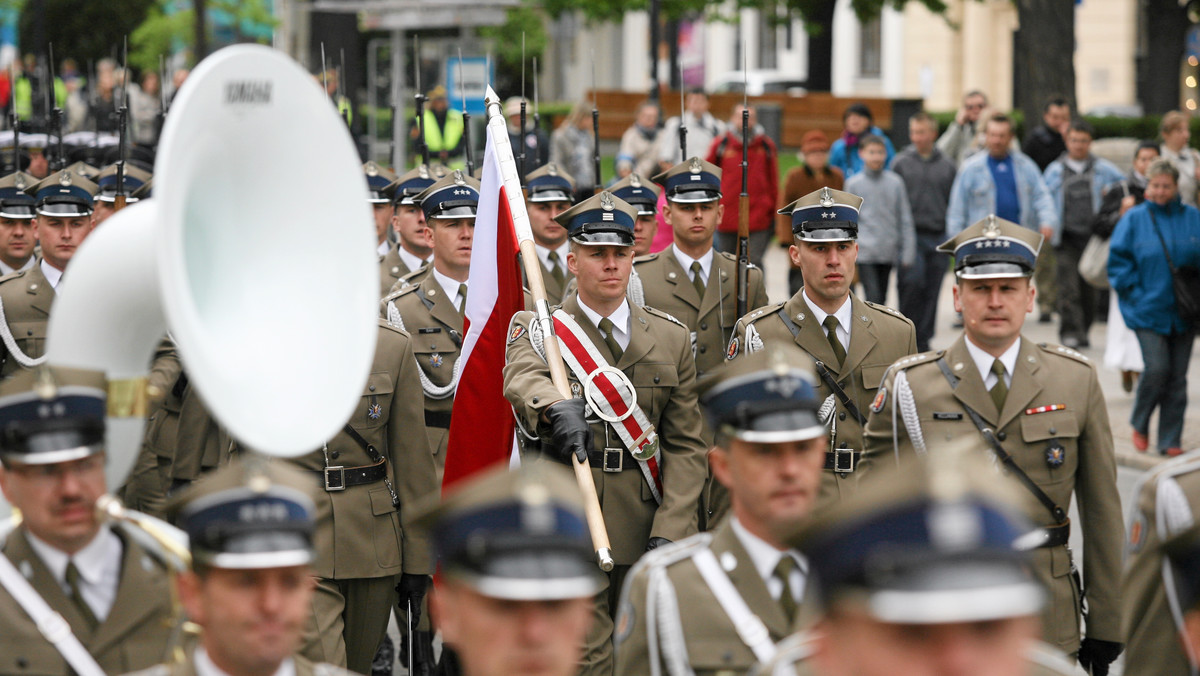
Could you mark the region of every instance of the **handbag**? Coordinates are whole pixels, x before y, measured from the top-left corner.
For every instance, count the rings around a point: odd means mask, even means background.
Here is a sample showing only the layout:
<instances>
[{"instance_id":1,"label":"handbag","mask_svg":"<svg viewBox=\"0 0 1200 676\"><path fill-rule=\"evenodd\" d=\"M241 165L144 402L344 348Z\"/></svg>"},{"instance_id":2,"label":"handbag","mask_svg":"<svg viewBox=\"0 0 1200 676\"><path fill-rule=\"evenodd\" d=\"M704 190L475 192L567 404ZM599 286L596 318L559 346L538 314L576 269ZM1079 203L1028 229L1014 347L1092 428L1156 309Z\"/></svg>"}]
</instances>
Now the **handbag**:
<instances>
[{"instance_id":1,"label":"handbag","mask_svg":"<svg viewBox=\"0 0 1200 676\"><path fill-rule=\"evenodd\" d=\"M1177 315L1186 323L1193 324L1200 320L1200 270L1193 266L1184 266L1176 267L1171 258L1164 238L1158 228L1152 211L1148 211L1151 217L1153 227L1162 245L1165 257L1172 276L1172 285L1175 297Z\"/></svg>"},{"instance_id":2,"label":"handbag","mask_svg":"<svg viewBox=\"0 0 1200 676\"><path fill-rule=\"evenodd\" d=\"M1091 286L1100 289L1109 289L1109 283L1107 275L1107 265L1110 249L1110 239L1092 235L1089 239L1082 252L1078 264L1078 272L1081 278Z\"/></svg>"}]
</instances>

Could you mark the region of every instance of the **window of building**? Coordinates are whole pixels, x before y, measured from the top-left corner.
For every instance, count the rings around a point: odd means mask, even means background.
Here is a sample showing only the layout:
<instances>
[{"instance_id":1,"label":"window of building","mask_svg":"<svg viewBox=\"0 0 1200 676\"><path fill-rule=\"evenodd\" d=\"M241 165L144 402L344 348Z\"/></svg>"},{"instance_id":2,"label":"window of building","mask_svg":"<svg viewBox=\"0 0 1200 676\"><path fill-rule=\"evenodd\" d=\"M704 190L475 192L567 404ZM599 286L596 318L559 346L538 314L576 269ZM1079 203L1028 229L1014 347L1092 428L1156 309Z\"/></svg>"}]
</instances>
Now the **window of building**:
<instances>
[{"instance_id":1,"label":"window of building","mask_svg":"<svg viewBox=\"0 0 1200 676\"><path fill-rule=\"evenodd\" d=\"M859 76L863 78L880 78L881 72L882 48L881 21L878 17L860 25L859 70Z\"/></svg>"}]
</instances>

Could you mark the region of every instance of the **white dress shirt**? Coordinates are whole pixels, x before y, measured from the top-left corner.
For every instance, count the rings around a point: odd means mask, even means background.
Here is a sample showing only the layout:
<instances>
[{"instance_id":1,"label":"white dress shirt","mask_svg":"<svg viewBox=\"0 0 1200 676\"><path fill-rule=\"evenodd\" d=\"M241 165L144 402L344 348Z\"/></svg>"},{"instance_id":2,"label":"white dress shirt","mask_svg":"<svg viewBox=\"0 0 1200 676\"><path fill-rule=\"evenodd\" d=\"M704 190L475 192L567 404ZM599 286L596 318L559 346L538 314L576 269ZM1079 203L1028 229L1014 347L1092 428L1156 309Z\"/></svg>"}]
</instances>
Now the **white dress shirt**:
<instances>
[{"instance_id":1,"label":"white dress shirt","mask_svg":"<svg viewBox=\"0 0 1200 676\"><path fill-rule=\"evenodd\" d=\"M103 621L109 614L116 597L121 575L123 548L120 538L114 534L107 525L102 525L98 533L88 545L71 556L43 541L27 530L26 534L33 550L42 561L69 598L72 592L64 577L68 563L73 561L79 573L79 588L80 594L98 620Z\"/></svg>"},{"instance_id":2,"label":"white dress shirt","mask_svg":"<svg viewBox=\"0 0 1200 676\"><path fill-rule=\"evenodd\" d=\"M231 676L213 663L202 646L198 646L195 650L193 656L195 670L198 676ZM295 662L290 657L285 659L276 670L273 676L296 676Z\"/></svg>"},{"instance_id":3,"label":"white dress shirt","mask_svg":"<svg viewBox=\"0 0 1200 676\"><path fill-rule=\"evenodd\" d=\"M838 321L838 326L834 333L845 350L849 352L850 330L852 323L852 304L848 295L842 305L832 314ZM823 326L825 319L829 315L808 297L806 290L802 290L803 298L816 320L822 327L822 333L826 332Z\"/></svg>"},{"instance_id":4,"label":"white dress shirt","mask_svg":"<svg viewBox=\"0 0 1200 676\"><path fill-rule=\"evenodd\" d=\"M411 271L416 271L428 263L428 259L422 259L409 252L403 246L398 245L397 250L400 258L409 269Z\"/></svg>"},{"instance_id":5,"label":"white dress shirt","mask_svg":"<svg viewBox=\"0 0 1200 676\"><path fill-rule=\"evenodd\" d=\"M377 252L380 257L386 256L390 250L391 246L390 242L385 238L377 247Z\"/></svg>"},{"instance_id":6,"label":"white dress shirt","mask_svg":"<svg viewBox=\"0 0 1200 676\"><path fill-rule=\"evenodd\" d=\"M989 390L996 384L998 378L991 370L996 358L974 344L968 337L965 341L969 354L977 367L983 380L985 388ZM1021 343L1020 336L999 358L1005 368L1006 387L1011 388L1012 379Z\"/></svg>"},{"instance_id":7,"label":"white dress shirt","mask_svg":"<svg viewBox=\"0 0 1200 676\"><path fill-rule=\"evenodd\" d=\"M535 249L543 267L547 270L553 270L554 266L549 259L549 254L552 250L556 252L558 257L558 264L562 271L564 276L568 274L567 265L567 256L569 252L569 239L555 249L550 249L541 245L535 244Z\"/></svg>"},{"instance_id":8,"label":"white dress shirt","mask_svg":"<svg viewBox=\"0 0 1200 676\"><path fill-rule=\"evenodd\" d=\"M465 282L460 282L449 277L443 274L435 268L432 271L434 277L446 294L456 309L461 307L462 298L458 287Z\"/></svg>"},{"instance_id":9,"label":"white dress shirt","mask_svg":"<svg viewBox=\"0 0 1200 676\"><path fill-rule=\"evenodd\" d=\"M41 269L44 275L53 288L57 290L63 274L63 272L48 263L43 259L40 264Z\"/></svg>"},{"instance_id":10,"label":"white dress shirt","mask_svg":"<svg viewBox=\"0 0 1200 676\"><path fill-rule=\"evenodd\" d=\"M24 265L19 268L14 268L8 265L1 260L0 261L0 276L6 275L16 271L22 271L30 269L35 263L36 259L37 258L31 255Z\"/></svg>"},{"instance_id":11,"label":"white dress shirt","mask_svg":"<svg viewBox=\"0 0 1200 676\"><path fill-rule=\"evenodd\" d=\"M691 266L693 262L699 262L701 267L701 275L703 284L707 287L707 282L709 277L714 255L713 249L710 248L700 259L694 259L682 252L672 244L670 248L673 254L680 265L688 276L690 282L692 278Z\"/></svg>"},{"instance_id":12,"label":"white dress shirt","mask_svg":"<svg viewBox=\"0 0 1200 676\"><path fill-rule=\"evenodd\" d=\"M627 349L630 341L630 326L631 314L627 299L623 299L621 305L607 317L614 324L613 334L623 351ZM597 329L603 316L586 305L580 297L578 302L585 315Z\"/></svg>"},{"instance_id":13,"label":"white dress shirt","mask_svg":"<svg viewBox=\"0 0 1200 676\"><path fill-rule=\"evenodd\" d=\"M803 555L794 550L781 551L752 533L742 526L736 517L731 517L731 525L736 536L749 555L756 570L764 581L772 598L778 601L783 591L783 584L775 575L775 568L784 556L791 556L796 563L789 575L789 585L795 601L799 604L804 595L808 569L807 561Z\"/></svg>"}]
</instances>

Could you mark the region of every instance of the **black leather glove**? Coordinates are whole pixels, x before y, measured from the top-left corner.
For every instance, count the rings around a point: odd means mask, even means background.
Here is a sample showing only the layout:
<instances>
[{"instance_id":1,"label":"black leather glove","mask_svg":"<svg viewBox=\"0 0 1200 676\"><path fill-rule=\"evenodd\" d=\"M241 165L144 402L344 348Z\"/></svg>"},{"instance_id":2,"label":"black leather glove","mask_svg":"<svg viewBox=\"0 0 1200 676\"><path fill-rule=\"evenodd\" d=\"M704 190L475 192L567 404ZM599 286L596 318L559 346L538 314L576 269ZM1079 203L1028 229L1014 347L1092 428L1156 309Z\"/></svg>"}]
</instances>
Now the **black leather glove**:
<instances>
[{"instance_id":1,"label":"black leather glove","mask_svg":"<svg viewBox=\"0 0 1200 676\"><path fill-rule=\"evenodd\" d=\"M396 586L396 590L399 596L397 605L402 609L408 609L410 614L409 620L411 628L415 630L420 619L422 601L425 596L430 580L429 575L402 574Z\"/></svg>"},{"instance_id":2,"label":"black leather glove","mask_svg":"<svg viewBox=\"0 0 1200 676\"><path fill-rule=\"evenodd\" d=\"M573 398L556 402L544 411L551 428L552 442L549 447L543 446L543 454L556 461L570 465L572 453L583 462L587 463L587 453L592 444L592 433L584 412L586 404L583 399Z\"/></svg>"},{"instance_id":3,"label":"black leather glove","mask_svg":"<svg viewBox=\"0 0 1200 676\"><path fill-rule=\"evenodd\" d=\"M672 543L671 541L665 538L659 537L651 537L648 542L646 549L646 551L650 551L655 549L661 546Z\"/></svg>"},{"instance_id":4,"label":"black leather glove","mask_svg":"<svg viewBox=\"0 0 1200 676\"><path fill-rule=\"evenodd\" d=\"M1094 676L1107 676L1111 663L1115 661L1123 649L1123 644L1099 639L1083 638L1078 654L1078 661L1085 671Z\"/></svg>"}]
</instances>

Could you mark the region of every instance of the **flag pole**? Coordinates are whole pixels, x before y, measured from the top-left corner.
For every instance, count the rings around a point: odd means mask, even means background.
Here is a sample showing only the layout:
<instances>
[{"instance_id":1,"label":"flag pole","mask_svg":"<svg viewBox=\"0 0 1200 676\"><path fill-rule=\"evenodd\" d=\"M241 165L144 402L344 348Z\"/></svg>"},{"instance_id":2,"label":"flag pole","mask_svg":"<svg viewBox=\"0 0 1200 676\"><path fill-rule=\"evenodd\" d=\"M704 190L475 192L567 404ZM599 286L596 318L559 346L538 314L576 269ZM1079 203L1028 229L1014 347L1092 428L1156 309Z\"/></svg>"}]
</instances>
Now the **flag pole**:
<instances>
[{"instance_id":1,"label":"flag pole","mask_svg":"<svg viewBox=\"0 0 1200 676\"><path fill-rule=\"evenodd\" d=\"M566 366L554 336L553 324L531 226L526 209L515 157L510 144L499 97L489 85L486 93L487 133L496 153L500 166L502 183L514 226L530 291L536 308L536 319L542 330L546 359L554 385L565 400L572 397ZM613 569L614 563L610 544L590 466L573 455L571 463L584 499L585 513L600 568L607 572Z\"/></svg>"}]
</instances>

